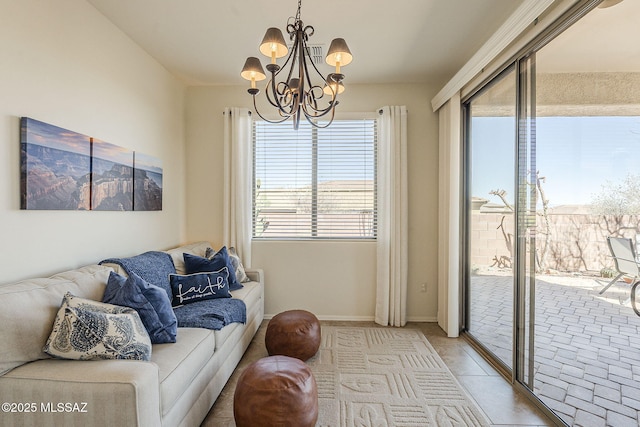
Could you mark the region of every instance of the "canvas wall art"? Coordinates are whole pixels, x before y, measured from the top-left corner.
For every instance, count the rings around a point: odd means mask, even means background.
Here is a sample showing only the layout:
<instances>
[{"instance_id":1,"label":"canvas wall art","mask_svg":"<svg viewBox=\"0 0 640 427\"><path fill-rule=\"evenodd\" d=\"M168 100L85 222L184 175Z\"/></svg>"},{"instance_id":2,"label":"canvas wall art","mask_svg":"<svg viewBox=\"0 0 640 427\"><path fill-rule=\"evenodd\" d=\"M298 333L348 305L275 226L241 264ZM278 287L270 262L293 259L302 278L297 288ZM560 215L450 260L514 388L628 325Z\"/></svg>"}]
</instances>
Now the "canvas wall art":
<instances>
[{"instance_id":1,"label":"canvas wall art","mask_svg":"<svg viewBox=\"0 0 640 427\"><path fill-rule=\"evenodd\" d=\"M92 167L91 184L92 200L91 206L92 210L122 211L133 211L133 172L134 152L125 148L107 142L92 138Z\"/></svg>"},{"instance_id":2,"label":"canvas wall art","mask_svg":"<svg viewBox=\"0 0 640 427\"><path fill-rule=\"evenodd\" d=\"M21 118L21 209L50 210L90 210L90 183L91 149L90 138L84 135L28 118Z\"/></svg>"},{"instance_id":3,"label":"canvas wall art","mask_svg":"<svg viewBox=\"0 0 640 427\"><path fill-rule=\"evenodd\" d=\"M162 210L162 190L163 172L161 159L146 154L135 152L120 146L29 118L24 117L20 119L21 167L21 209L52 210L156 211Z\"/></svg>"},{"instance_id":4,"label":"canvas wall art","mask_svg":"<svg viewBox=\"0 0 640 427\"><path fill-rule=\"evenodd\" d=\"M161 160L155 157L135 151L134 174L135 179L134 184L134 210L139 211L158 211L162 210L162 188L163 172Z\"/></svg>"}]
</instances>

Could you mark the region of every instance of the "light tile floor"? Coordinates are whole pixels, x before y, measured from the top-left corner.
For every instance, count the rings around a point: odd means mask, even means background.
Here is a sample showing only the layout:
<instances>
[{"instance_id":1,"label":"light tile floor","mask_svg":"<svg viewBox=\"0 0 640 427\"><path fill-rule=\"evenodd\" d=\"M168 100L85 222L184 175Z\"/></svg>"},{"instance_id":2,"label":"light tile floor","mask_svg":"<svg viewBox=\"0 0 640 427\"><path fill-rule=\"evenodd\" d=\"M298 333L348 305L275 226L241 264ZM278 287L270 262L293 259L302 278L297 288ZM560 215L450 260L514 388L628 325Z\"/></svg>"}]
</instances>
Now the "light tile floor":
<instances>
[{"instance_id":1,"label":"light tile floor","mask_svg":"<svg viewBox=\"0 0 640 427\"><path fill-rule=\"evenodd\" d=\"M594 427L607 426L623 427L640 425L640 317L636 316L627 300L629 296L629 286L620 281L601 295L597 292L607 283L607 279L579 276L537 276L535 303L535 332L534 390L541 400L569 425ZM495 274L472 277L470 331L510 366L511 362L512 319L512 278Z\"/></svg>"},{"instance_id":2,"label":"light tile floor","mask_svg":"<svg viewBox=\"0 0 640 427\"><path fill-rule=\"evenodd\" d=\"M421 330L440 355L454 375L491 421L493 426L550 426L555 425L543 413L532 404L526 396L517 390L496 371L490 364L486 362L464 338L450 338L434 323L409 323L406 327ZM202 424L202 427L235 427L233 416L233 395L238 376L251 362L267 355L264 345L264 337L267 321L261 326L236 370ZM328 325L375 326L372 322L321 322Z\"/></svg>"}]
</instances>

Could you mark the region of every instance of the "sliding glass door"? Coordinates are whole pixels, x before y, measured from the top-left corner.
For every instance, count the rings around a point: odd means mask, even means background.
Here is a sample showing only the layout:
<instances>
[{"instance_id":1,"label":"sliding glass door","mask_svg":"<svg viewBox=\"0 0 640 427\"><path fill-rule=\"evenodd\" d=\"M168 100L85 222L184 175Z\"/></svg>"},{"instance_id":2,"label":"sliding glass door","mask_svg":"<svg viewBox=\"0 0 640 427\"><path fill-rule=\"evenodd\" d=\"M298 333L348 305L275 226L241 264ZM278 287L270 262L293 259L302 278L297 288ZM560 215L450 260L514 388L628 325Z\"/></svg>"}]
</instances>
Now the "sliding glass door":
<instances>
[{"instance_id":1,"label":"sliding glass door","mask_svg":"<svg viewBox=\"0 0 640 427\"><path fill-rule=\"evenodd\" d=\"M555 414L557 422L572 425L637 425L640 421L640 370L640 319L630 305L630 285L619 276L607 242L609 238L627 239L636 251L640 245L640 174L637 167L640 156L640 44L640 27L634 17L640 16L640 2L630 1L579 4L500 73L464 100L465 128L465 177L464 314L463 329L507 376L533 394L541 405Z\"/></svg>"},{"instance_id":2,"label":"sliding glass door","mask_svg":"<svg viewBox=\"0 0 640 427\"><path fill-rule=\"evenodd\" d=\"M466 206L467 230L467 274L465 324L466 330L471 334L508 369L512 369L513 353L514 249L516 209L515 172L516 146L516 67L511 67L468 103L466 111L467 133L467 201Z\"/></svg>"}]
</instances>

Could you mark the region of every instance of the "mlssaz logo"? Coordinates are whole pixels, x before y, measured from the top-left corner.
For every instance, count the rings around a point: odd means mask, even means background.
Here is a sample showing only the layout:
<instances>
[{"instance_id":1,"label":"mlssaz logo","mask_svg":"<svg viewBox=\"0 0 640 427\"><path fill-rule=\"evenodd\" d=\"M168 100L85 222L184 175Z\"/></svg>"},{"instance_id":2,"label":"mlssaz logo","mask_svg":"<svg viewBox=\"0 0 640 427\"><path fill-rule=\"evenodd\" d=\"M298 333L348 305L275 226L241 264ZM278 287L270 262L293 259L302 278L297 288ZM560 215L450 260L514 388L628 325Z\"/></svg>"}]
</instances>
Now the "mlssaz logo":
<instances>
[{"instance_id":1,"label":"mlssaz logo","mask_svg":"<svg viewBox=\"0 0 640 427\"><path fill-rule=\"evenodd\" d=\"M87 413L87 402L77 402L73 403L69 402L60 402L56 403L52 402L41 402L41 412L56 413Z\"/></svg>"}]
</instances>

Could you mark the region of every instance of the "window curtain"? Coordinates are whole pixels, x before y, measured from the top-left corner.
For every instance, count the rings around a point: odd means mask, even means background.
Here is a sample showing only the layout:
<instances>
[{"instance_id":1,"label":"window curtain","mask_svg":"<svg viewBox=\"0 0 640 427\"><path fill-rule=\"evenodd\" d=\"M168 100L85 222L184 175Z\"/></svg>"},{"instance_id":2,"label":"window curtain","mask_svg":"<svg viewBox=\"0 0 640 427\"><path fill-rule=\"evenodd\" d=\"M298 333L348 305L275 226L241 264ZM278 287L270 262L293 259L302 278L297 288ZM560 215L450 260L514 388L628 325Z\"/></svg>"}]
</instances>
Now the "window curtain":
<instances>
[{"instance_id":1,"label":"window curtain","mask_svg":"<svg viewBox=\"0 0 640 427\"><path fill-rule=\"evenodd\" d=\"M438 244L438 304L437 321L441 328L446 332L449 337L457 337L459 333L460 321L460 248L460 202L461 198L460 181L463 172L461 168L461 131L460 96L459 91L444 105L439 110L439 187Z\"/></svg>"},{"instance_id":2,"label":"window curtain","mask_svg":"<svg viewBox=\"0 0 640 427\"><path fill-rule=\"evenodd\" d=\"M386 106L381 109L378 146L377 193L378 200L377 259L377 277L375 323L385 326L404 326L406 322L408 251L407 238L408 232L407 151L407 111L405 106Z\"/></svg>"},{"instance_id":3,"label":"window curtain","mask_svg":"<svg viewBox=\"0 0 640 427\"><path fill-rule=\"evenodd\" d=\"M224 109L224 164L223 239L226 246L235 248L243 263L247 267L251 267L251 238L252 216L252 131L251 114L248 109L234 107Z\"/></svg>"}]
</instances>

